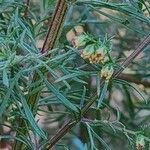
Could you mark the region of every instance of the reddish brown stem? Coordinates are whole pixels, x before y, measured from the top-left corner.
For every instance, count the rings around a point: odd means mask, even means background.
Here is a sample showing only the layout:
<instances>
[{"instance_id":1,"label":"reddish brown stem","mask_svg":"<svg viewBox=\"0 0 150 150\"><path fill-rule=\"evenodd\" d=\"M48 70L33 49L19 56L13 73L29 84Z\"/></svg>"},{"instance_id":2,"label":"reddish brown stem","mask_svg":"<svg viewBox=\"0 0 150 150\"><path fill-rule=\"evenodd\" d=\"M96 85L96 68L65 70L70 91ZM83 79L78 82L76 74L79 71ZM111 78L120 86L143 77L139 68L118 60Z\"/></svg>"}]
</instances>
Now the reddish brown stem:
<instances>
[{"instance_id":1,"label":"reddish brown stem","mask_svg":"<svg viewBox=\"0 0 150 150\"><path fill-rule=\"evenodd\" d=\"M140 43L139 44L135 49L131 55L121 64L121 68L114 73L113 77L117 77L131 62L143 51L145 47L147 47L150 43L150 34Z\"/></svg>"},{"instance_id":2,"label":"reddish brown stem","mask_svg":"<svg viewBox=\"0 0 150 150\"><path fill-rule=\"evenodd\" d=\"M67 8L68 8L66 3L65 0L58 0L56 8L49 26L48 32L45 39L42 50L41 49L41 53L43 53L49 49L52 49L54 47L56 40L58 37L63 21L66 15Z\"/></svg>"}]
</instances>

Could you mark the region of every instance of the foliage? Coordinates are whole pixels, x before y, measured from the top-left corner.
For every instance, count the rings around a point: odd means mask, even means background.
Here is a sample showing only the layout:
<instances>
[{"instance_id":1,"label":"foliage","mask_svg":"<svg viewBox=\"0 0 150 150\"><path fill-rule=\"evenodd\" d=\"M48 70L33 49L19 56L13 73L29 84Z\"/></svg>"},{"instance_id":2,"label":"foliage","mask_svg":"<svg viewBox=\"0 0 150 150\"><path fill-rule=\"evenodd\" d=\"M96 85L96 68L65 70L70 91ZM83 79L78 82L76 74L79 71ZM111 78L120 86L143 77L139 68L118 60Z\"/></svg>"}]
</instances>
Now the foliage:
<instances>
[{"instance_id":1,"label":"foliage","mask_svg":"<svg viewBox=\"0 0 150 150\"><path fill-rule=\"evenodd\" d=\"M148 150L150 146L150 102L149 89L150 85L149 78L149 60L150 48L149 44L142 52L141 50L140 58L135 59L123 73L118 77L114 77L115 71L123 67L121 63L128 58L129 54L142 40L148 34L150 27L150 2L146 0L119 1L91 0L64 1L64 7L69 7L66 10L65 20L62 21L63 29L58 29L59 33L53 49L47 49L44 53L41 51L42 47L40 42L44 43L45 38L49 29L49 22L53 22L54 15L59 9L54 10L54 6L61 2L52 0L30 1L27 5L22 1L12 0L0 0L0 125L0 135L1 143L7 140L7 146L11 140L12 142L11 146L15 149L46 149L47 146L51 145L58 149L66 149L87 150L104 149L108 150L113 149L144 149ZM55 130L59 130L63 125L62 132L55 133ZM6 126L10 130L8 135L5 132ZM94 103L86 109L90 101ZM81 25L84 31L80 32ZM65 125L68 120L72 121ZM74 36L67 36L71 34Z\"/></svg>"}]
</instances>

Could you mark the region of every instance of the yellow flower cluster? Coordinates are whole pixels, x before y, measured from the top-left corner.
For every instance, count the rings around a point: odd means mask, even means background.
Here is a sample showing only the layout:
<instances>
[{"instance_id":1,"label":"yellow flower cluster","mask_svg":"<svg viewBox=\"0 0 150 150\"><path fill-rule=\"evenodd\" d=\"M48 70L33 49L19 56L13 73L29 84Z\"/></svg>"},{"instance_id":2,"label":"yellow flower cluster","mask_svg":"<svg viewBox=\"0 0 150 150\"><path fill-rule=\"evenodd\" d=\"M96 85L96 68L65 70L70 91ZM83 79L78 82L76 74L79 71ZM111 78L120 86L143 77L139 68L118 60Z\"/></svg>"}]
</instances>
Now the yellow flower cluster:
<instances>
[{"instance_id":1,"label":"yellow flower cluster","mask_svg":"<svg viewBox=\"0 0 150 150\"><path fill-rule=\"evenodd\" d=\"M101 72L100 76L101 74L101 78L106 78L104 79L108 80L112 77L114 70L112 65L108 64L108 65L103 66Z\"/></svg>"},{"instance_id":2,"label":"yellow flower cluster","mask_svg":"<svg viewBox=\"0 0 150 150\"><path fill-rule=\"evenodd\" d=\"M104 48L105 47L100 47L96 49L95 49L94 45L90 46L92 45L88 45L88 47L87 45L83 51L82 50L81 56L82 58L87 59L91 62L90 63L96 64L97 63L104 63L105 57L105 56L107 52Z\"/></svg>"},{"instance_id":3,"label":"yellow flower cluster","mask_svg":"<svg viewBox=\"0 0 150 150\"><path fill-rule=\"evenodd\" d=\"M109 80L111 78L114 71L113 67L111 63L109 63L108 51L109 47L104 44L99 45L98 41L93 40L93 39L86 34L84 33L85 34L81 34L75 37L72 41L72 45L76 48L82 48L81 56L84 60L85 59L89 60L90 63L95 64L102 63L103 65L101 72L101 78L103 78L107 80Z\"/></svg>"}]
</instances>

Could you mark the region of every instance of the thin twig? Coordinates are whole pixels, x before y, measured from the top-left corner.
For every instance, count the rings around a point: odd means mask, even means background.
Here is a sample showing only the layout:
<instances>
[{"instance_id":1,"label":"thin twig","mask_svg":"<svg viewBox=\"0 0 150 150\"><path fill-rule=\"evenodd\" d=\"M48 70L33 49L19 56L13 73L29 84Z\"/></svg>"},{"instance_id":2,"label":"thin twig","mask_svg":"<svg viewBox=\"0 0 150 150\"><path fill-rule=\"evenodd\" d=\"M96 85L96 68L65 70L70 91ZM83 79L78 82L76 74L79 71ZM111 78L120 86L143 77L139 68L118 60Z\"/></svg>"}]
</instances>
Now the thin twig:
<instances>
[{"instance_id":1,"label":"thin twig","mask_svg":"<svg viewBox=\"0 0 150 150\"><path fill-rule=\"evenodd\" d=\"M122 72L135 58L137 56L143 51L145 47L147 47L150 43L150 33L137 47L129 57L121 64L121 68L118 70L113 74L113 77L115 77L119 76ZM48 145L45 149L45 150L49 150L66 134L67 134L70 129L79 122L81 121L79 120L70 119L60 130L56 133L56 135L49 140L49 144ZM91 96L91 100L85 105L81 111L82 112L82 116L84 116L89 109L92 104L96 101L98 97L97 98L97 94L94 94ZM104 83L102 80L101 85Z\"/></svg>"},{"instance_id":2,"label":"thin twig","mask_svg":"<svg viewBox=\"0 0 150 150\"><path fill-rule=\"evenodd\" d=\"M131 62L143 51L145 47L147 47L150 43L150 33L136 48L130 56L121 64L121 68L114 73L113 77L117 77Z\"/></svg>"}]
</instances>

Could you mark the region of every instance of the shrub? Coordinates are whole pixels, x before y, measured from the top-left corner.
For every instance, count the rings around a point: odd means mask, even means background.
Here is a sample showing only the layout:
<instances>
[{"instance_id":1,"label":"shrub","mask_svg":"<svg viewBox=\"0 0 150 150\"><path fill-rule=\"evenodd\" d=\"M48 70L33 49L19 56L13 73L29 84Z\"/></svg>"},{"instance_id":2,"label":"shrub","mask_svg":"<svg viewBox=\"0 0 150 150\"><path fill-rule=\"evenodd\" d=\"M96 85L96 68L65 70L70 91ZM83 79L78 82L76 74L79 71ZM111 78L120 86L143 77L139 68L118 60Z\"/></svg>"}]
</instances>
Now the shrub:
<instances>
[{"instance_id":1,"label":"shrub","mask_svg":"<svg viewBox=\"0 0 150 150\"><path fill-rule=\"evenodd\" d=\"M1 147L8 146L15 150L28 149L42 149L47 150L52 148L61 149L89 150L100 149L125 149L149 149L150 145L150 137L149 116L150 112L149 89L150 85L149 78L149 54L150 34L148 34L150 27L150 4L148 0L127 1L81 0L49 0L33 1L1 0L0 4L0 101Z\"/></svg>"}]
</instances>

